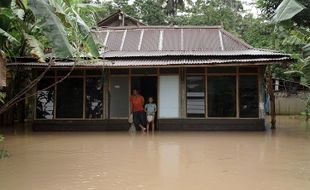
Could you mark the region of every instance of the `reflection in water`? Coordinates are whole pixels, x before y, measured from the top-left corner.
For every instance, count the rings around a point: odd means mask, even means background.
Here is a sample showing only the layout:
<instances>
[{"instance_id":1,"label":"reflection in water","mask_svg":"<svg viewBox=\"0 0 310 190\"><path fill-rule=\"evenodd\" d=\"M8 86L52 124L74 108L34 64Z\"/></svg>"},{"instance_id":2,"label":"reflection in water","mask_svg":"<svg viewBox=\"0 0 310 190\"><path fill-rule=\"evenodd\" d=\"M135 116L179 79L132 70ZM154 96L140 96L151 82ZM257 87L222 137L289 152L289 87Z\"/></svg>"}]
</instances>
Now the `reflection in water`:
<instances>
[{"instance_id":1,"label":"reflection in water","mask_svg":"<svg viewBox=\"0 0 310 190\"><path fill-rule=\"evenodd\" d=\"M10 151L11 157L0 161L0 189L11 190L79 190L96 189L119 190L133 189L166 190L174 189L183 190L194 189L203 190L207 189L264 190L307 190L310 186L310 136L308 124L303 121L292 118L278 118L278 129L274 132L270 131L260 132L177 132L146 134L111 133L103 132L59 133L34 133L30 135L8 135L4 147Z\"/></svg>"}]
</instances>

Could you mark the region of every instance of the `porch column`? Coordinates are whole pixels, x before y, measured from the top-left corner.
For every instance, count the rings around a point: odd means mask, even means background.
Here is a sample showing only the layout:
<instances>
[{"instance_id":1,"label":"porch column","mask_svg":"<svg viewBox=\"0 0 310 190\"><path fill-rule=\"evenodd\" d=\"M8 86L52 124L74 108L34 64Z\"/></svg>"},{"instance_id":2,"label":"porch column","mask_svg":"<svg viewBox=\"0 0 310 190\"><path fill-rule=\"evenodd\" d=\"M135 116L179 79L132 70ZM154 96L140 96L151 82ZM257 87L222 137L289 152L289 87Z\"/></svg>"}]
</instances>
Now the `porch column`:
<instances>
[{"instance_id":1,"label":"porch column","mask_svg":"<svg viewBox=\"0 0 310 190\"><path fill-rule=\"evenodd\" d=\"M180 113L181 111L180 116L182 118L186 118L186 106L185 108L186 100L186 85L185 81L186 79L185 68L180 68Z\"/></svg>"},{"instance_id":2,"label":"porch column","mask_svg":"<svg viewBox=\"0 0 310 190\"><path fill-rule=\"evenodd\" d=\"M258 79L259 101L259 118L264 118L265 116L264 104L265 102L265 92L264 79L264 75L266 67L264 66L260 67L257 68L259 69L258 73L259 71L258 75L259 73Z\"/></svg>"}]
</instances>

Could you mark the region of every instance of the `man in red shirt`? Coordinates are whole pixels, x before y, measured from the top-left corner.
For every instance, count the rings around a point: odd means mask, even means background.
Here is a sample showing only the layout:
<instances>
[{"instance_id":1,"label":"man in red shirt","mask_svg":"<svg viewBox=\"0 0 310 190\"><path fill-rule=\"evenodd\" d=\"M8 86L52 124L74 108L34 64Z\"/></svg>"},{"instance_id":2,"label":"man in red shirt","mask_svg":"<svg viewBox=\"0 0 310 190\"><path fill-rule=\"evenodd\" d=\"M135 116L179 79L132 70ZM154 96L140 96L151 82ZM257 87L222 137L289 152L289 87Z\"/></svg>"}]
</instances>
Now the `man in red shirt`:
<instances>
[{"instance_id":1,"label":"man in red shirt","mask_svg":"<svg viewBox=\"0 0 310 190\"><path fill-rule=\"evenodd\" d=\"M135 88L133 91L133 93L130 98L131 111L133 114L133 120L136 127L138 126L142 129L143 133L146 129L143 125L145 122L144 123L145 118L144 107L144 99Z\"/></svg>"}]
</instances>

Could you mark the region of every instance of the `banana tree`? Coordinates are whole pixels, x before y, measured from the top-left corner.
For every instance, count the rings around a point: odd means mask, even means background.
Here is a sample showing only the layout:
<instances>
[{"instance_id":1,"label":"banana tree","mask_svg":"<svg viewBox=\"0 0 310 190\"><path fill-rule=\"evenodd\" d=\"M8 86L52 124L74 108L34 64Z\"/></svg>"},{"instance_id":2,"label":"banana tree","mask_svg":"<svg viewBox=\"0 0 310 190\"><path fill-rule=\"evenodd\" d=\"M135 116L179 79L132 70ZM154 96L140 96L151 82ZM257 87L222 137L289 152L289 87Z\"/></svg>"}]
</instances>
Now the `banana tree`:
<instances>
[{"instance_id":1,"label":"banana tree","mask_svg":"<svg viewBox=\"0 0 310 190\"><path fill-rule=\"evenodd\" d=\"M0 19L0 29L1 27L0 36L2 36L0 43L1 48L6 52L9 57L30 55L36 58L43 63L46 59L44 53L44 48L52 49L53 55L58 58L71 58L78 62L81 56L95 58L99 56L97 45L93 39L90 28L84 21L79 14L79 11L84 8L81 7L77 0L67 0L63 1L59 0L11 0L10 7L1 7L1 13L4 19ZM37 82L39 82L43 75L41 75L34 80L29 82L26 86L22 86L11 100L7 101L0 109L0 114L4 112L18 102L22 100L25 94L30 91ZM21 76L24 72L23 71L16 75L17 77ZM69 76L74 67L71 70L64 78ZM16 80L16 84L18 84L22 80ZM50 65L53 62L49 61Z\"/></svg>"},{"instance_id":2,"label":"banana tree","mask_svg":"<svg viewBox=\"0 0 310 190\"><path fill-rule=\"evenodd\" d=\"M288 45L300 47L299 52L300 50L300 56L298 57L299 67L293 69L284 73L291 75L298 75L302 77L300 83L304 86L310 89L310 30L309 26L307 27L300 27L296 29L289 31L289 35L285 38L284 43ZM306 7L298 2L294 0L283 0L277 9L276 8L275 14L272 19L272 22L279 24L284 21L292 19L295 15L301 14L300 12L305 9L307 9L310 7ZM310 96L306 94L305 101L306 109L302 114L306 115L307 121L310 117Z\"/></svg>"}]
</instances>

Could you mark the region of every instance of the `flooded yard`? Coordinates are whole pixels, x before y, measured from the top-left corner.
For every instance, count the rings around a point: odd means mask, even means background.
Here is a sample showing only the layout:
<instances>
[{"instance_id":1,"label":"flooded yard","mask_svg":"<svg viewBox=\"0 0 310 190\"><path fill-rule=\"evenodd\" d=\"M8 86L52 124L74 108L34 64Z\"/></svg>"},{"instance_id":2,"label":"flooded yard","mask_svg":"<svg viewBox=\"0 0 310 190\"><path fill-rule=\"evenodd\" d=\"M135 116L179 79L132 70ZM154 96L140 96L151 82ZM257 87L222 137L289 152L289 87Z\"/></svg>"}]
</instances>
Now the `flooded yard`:
<instances>
[{"instance_id":1,"label":"flooded yard","mask_svg":"<svg viewBox=\"0 0 310 190\"><path fill-rule=\"evenodd\" d=\"M187 190L191 189L200 190L210 189L215 190L308 190L310 186L310 126L302 120L291 117L278 117L278 129L273 132L269 130L262 132L162 132L153 134L141 134L131 135L126 132L121 133L109 132L68 132L36 133L12 135L6 135L6 141L3 146L10 151L11 156L4 160L0 160L0 190L88 190L92 189L117 190Z\"/></svg>"}]
</instances>

